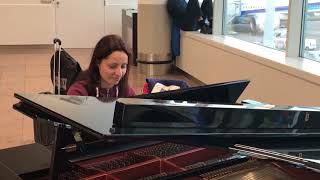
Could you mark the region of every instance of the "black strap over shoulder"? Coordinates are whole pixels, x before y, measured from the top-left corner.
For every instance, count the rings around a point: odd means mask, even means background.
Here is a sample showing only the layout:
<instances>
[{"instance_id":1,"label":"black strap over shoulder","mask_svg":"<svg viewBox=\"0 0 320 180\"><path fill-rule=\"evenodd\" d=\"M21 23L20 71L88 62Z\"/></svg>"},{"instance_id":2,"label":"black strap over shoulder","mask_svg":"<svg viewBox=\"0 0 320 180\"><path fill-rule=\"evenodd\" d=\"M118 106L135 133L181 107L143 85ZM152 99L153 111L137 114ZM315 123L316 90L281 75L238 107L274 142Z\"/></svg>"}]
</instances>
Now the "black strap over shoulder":
<instances>
[{"instance_id":1,"label":"black strap over shoulder","mask_svg":"<svg viewBox=\"0 0 320 180\"><path fill-rule=\"evenodd\" d=\"M59 68L59 51L56 51L54 56L53 56L52 56L50 64L51 74L51 80L53 83L54 75L56 80L57 81L59 81L58 77L59 77L58 73L60 72L60 94L62 95L66 95L69 88L74 82L76 79L78 75L82 70L79 63L70 55L63 49L62 49L60 53L60 69ZM58 91L58 89L57 84L59 83L56 82L55 93L56 95ZM54 62L55 62L55 67L54 69ZM54 58L55 56L55 61ZM54 70L55 69L55 73Z\"/></svg>"}]
</instances>

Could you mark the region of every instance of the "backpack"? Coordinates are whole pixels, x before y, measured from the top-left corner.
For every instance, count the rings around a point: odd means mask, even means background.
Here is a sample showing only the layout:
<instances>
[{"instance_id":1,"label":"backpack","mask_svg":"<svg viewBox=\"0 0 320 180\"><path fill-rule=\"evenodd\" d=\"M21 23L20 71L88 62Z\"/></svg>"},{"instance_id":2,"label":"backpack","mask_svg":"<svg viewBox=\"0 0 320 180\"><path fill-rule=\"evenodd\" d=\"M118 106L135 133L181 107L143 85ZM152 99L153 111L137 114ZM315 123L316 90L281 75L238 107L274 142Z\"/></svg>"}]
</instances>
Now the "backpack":
<instances>
[{"instance_id":1,"label":"backpack","mask_svg":"<svg viewBox=\"0 0 320 180\"><path fill-rule=\"evenodd\" d=\"M76 79L78 75L82 70L79 63L70 55L62 48L61 47L61 51L57 50L55 51L55 55L52 56L50 64L51 76L51 80L54 86L54 94L57 94L66 95L69 88L74 82ZM60 69L59 66L59 52L60 54ZM59 71L60 73L60 78L59 75Z\"/></svg>"}]
</instances>

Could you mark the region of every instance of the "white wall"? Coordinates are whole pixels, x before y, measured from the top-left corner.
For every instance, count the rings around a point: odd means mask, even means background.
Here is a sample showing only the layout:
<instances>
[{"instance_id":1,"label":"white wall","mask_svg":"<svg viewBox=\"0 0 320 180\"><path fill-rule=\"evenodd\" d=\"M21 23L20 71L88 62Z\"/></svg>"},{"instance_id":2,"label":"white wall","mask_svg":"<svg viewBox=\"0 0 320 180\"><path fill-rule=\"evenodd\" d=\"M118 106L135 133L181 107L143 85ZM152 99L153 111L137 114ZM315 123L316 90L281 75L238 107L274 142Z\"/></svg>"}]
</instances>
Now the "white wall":
<instances>
[{"instance_id":1,"label":"white wall","mask_svg":"<svg viewBox=\"0 0 320 180\"><path fill-rule=\"evenodd\" d=\"M105 8L103 0L61 0L60 4L56 8L56 19L57 33L57 37L62 40L63 46L65 48L93 48L100 38L105 35L105 26L104 22L105 18Z\"/></svg>"},{"instance_id":2,"label":"white wall","mask_svg":"<svg viewBox=\"0 0 320 180\"><path fill-rule=\"evenodd\" d=\"M105 33L108 34L115 34L122 35L122 9L137 9L137 1L135 0L114 0L112 1L107 1L105 8Z\"/></svg>"},{"instance_id":3,"label":"white wall","mask_svg":"<svg viewBox=\"0 0 320 180\"><path fill-rule=\"evenodd\" d=\"M0 33L0 45L18 45L41 44L52 44L52 40L56 35L64 41L64 47L73 48L86 48L91 47L105 34L122 34L121 10L129 8L137 8L137 0L94 0L95 4L88 0L84 1L59 0L60 4L55 13L55 5L50 3L53 0L0 0L0 20L1 24ZM105 7L103 7L104 1L105 3Z\"/></svg>"},{"instance_id":4,"label":"white wall","mask_svg":"<svg viewBox=\"0 0 320 180\"><path fill-rule=\"evenodd\" d=\"M137 4L138 2L138 0L106 0L107 3L114 4Z\"/></svg>"},{"instance_id":5,"label":"white wall","mask_svg":"<svg viewBox=\"0 0 320 180\"><path fill-rule=\"evenodd\" d=\"M166 0L138 0L138 4L150 4L154 5L159 4L164 4L168 1Z\"/></svg>"},{"instance_id":6,"label":"white wall","mask_svg":"<svg viewBox=\"0 0 320 180\"><path fill-rule=\"evenodd\" d=\"M50 44L55 36L54 11L54 7L50 4L32 4L32 1L27 1L22 4L8 4L8 1L4 2L0 1L0 20L1 24L0 33L0 45L30 44Z\"/></svg>"},{"instance_id":7,"label":"white wall","mask_svg":"<svg viewBox=\"0 0 320 180\"><path fill-rule=\"evenodd\" d=\"M248 79L252 81L244 93L240 98L240 100L247 99L252 99L278 105L297 105L320 106L320 84L319 77L313 77L315 81L308 80L303 72L289 67L277 68L256 61L253 56L243 56L229 48L225 48L221 43L220 45L207 43L182 33L181 55L177 62L178 67L206 84L235 80Z\"/></svg>"},{"instance_id":8,"label":"white wall","mask_svg":"<svg viewBox=\"0 0 320 180\"><path fill-rule=\"evenodd\" d=\"M0 0L0 4L39 4L41 0Z\"/></svg>"}]
</instances>

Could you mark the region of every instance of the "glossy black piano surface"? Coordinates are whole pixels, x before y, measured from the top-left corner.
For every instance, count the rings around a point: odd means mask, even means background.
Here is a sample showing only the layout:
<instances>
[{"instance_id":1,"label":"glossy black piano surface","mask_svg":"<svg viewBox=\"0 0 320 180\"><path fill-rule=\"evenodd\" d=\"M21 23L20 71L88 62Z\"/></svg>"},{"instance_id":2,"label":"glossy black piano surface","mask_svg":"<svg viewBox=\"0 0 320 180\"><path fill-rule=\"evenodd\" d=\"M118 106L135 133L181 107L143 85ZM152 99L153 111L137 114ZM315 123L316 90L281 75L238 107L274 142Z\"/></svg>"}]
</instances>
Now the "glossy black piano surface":
<instances>
[{"instance_id":1,"label":"glossy black piano surface","mask_svg":"<svg viewBox=\"0 0 320 180\"><path fill-rule=\"evenodd\" d=\"M292 107L265 106L251 105L230 105L214 104L192 103L181 101L143 100L145 99L118 99L115 117L114 126L122 128L158 128L163 129L168 128L180 128L187 133L189 128L199 133L212 133L221 132L226 133L231 132L241 132L242 129L252 129L248 132L260 132L273 133L282 132L286 133L313 132L319 132L320 126L320 108ZM222 129L226 131L219 131Z\"/></svg>"},{"instance_id":2,"label":"glossy black piano surface","mask_svg":"<svg viewBox=\"0 0 320 180\"><path fill-rule=\"evenodd\" d=\"M139 95L135 96L134 98L152 99L171 100L186 100L196 102L218 103L231 104L235 103L246 88L250 82L249 80L240 80L236 81L233 81L221 83L207 85L194 87L185 88L171 91Z\"/></svg>"},{"instance_id":3,"label":"glossy black piano surface","mask_svg":"<svg viewBox=\"0 0 320 180\"><path fill-rule=\"evenodd\" d=\"M262 136L312 136L319 137L320 133L320 109L316 107L289 107L246 105L231 105L192 103L180 101L157 100L128 98L106 101L101 101L94 97L65 96L34 94L16 94L17 98L24 102L13 107L19 109L28 109L37 108L38 113L44 113L53 120L57 119L71 125L84 130L91 130L92 132L102 136L131 135L129 136L150 135L200 135L229 136L235 134Z\"/></svg>"},{"instance_id":4,"label":"glossy black piano surface","mask_svg":"<svg viewBox=\"0 0 320 180\"><path fill-rule=\"evenodd\" d=\"M66 123L76 127L81 128L86 131L89 131L97 136L107 135L110 134L109 131L113 124L113 116L116 103L114 99L109 102L105 102L101 101L96 98L92 97L76 96L62 96L39 94L15 94L15 96L23 102L14 106L15 109L22 109L26 115L32 116L36 114L43 116L47 116L46 118L57 121ZM36 112L32 112L33 109ZM27 114L30 112L32 114Z\"/></svg>"},{"instance_id":5,"label":"glossy black piano surface","mask_svg":"<svg viewBox=\"0 0 320 180\"><path fill-rule=\"evenodd\" d=\"M81 131L92 134L101 141L91 142L85 142L80 146L85 146L86 150L79 151L79 144L75 143L72 151L69 145L62 143L61 147L55 146L57 153L52 155L60 160L58 164L53 157L54 173L49 175L57 179L205 179L320 179L319 173L309 169L274 159L262 159L240 153L228 148L237 143L275 150L282 153L296 155L315 160L320 159L320 130L319 117L320 109L316 107L286 107L243 105L225 105L156 100L133 99L99 100L93 97L78 97L32 94L14 94L21 102L13 106L15 109L31 117L40 116L72 127L72 131ZM61 135L60 140L65 138Z\"/></svg>"}]
</instances>

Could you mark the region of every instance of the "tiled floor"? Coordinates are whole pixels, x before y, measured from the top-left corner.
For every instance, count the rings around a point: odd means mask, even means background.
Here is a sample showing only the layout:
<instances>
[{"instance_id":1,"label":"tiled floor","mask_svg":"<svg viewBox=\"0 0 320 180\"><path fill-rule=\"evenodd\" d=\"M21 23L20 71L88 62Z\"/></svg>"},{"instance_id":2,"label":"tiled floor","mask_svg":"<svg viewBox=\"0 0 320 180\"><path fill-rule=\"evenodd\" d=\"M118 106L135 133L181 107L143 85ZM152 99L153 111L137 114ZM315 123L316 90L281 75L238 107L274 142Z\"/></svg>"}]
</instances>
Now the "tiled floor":
<instances>
[{"instance_id":1,"label":"tiled floor","mask_svg":"<svg viewBox=\"0 0 320 180\"><path fill-rule=\"evenodd\" d=\"M16 92L38 93L45 91L51 91L52 87L50 77L49 63L53 52L50 47L26 47L23 46L19 47L0 47L0 149L32 143L34 141L33 132L33 124L31 119L12 109L12 105L18 101L12 96ZM87 68L91 54L91 49L72 49L67 50L75 59L79 61L83 69ZM135 90L137 94L142 91L142 87L145 81L146 75L139 74L136 66L132 66L130 74L130 83ZM158 78L171 79L186 79L191 86L195 86L201 84L201 83L191 78L186 77L181 71L175 71L171 75L161 76Z\"/></svg>"}]
</instances>

